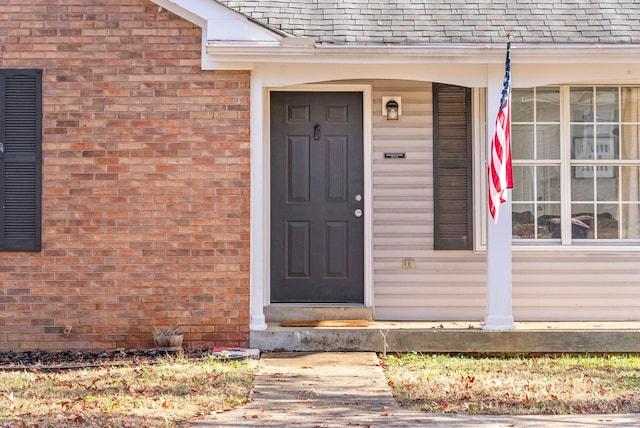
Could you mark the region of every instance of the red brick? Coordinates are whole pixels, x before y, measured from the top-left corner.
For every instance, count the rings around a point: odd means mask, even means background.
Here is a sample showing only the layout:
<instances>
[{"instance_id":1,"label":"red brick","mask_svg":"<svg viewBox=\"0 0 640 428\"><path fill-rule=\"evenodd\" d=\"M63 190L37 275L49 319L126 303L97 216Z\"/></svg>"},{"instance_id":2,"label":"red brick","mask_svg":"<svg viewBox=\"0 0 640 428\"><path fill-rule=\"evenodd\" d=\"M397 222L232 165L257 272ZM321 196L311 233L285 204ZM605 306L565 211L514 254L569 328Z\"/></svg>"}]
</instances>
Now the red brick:
<instances>
[{"instance_id":1,"label":"red brick","mask_svg":"<svg viewBox=\"0 0 640 428\"><path fill-rule=\"evenodd\" d=\"M185 347L222 345L244 346L248 345L249 281L249 150L250 72L200 71L201 29L145 0L115 0L109 3L32 0L9 0L0 13L2 45L0 67L43 68L43 250L38 253L0 252L0 349L94 349L150 347L152 326L181 327L187 333ZM69 336L59 333L68 325L73 328Z\"/></svg>"}]
</instances>

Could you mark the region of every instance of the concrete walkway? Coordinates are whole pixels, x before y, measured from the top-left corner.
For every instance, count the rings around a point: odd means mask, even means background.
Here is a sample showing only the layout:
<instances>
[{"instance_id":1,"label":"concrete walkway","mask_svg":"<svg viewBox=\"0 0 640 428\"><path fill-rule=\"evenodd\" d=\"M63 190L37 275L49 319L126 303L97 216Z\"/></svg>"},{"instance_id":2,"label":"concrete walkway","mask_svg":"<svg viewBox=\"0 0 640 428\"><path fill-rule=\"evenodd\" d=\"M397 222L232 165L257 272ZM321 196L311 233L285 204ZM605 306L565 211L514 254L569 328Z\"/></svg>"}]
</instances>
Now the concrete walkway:
<instances>
[{"instance_id":1,"label":"concrete walkway","mask_svg":"<svg viewBox=\"0 0 640 428\"><path fill-rule=\"evenodd\" d=\"M553 428L640 427L640 415L513 416L479 416L428 414L401 408L394 401L375 353L369 352L331 353L280 353L264 354L260 361L260 370L256 378L251 403L240 408L193 422L191 428L233 427L422 427L466 428L471 427L512 428Z\"/></svg>"}]
</instances>

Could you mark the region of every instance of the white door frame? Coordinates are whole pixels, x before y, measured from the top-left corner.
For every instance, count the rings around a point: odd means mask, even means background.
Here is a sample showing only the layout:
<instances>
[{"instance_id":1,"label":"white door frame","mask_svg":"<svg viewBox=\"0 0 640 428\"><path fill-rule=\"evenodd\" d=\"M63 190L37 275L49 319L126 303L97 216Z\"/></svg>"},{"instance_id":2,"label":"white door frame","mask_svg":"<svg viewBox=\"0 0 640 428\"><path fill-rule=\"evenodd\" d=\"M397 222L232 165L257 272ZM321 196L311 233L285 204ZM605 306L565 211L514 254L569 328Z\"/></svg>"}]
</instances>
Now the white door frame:
<instances>
[{"instance_id":1,"label":"white door frame","mask_svg":"<svg viewBox=\"0 0 640 428\"><path fill-rule=\"evenodd\" d=\"M269 93L273 91L361 92L363 96L363 151L365 191L363 196L364 204L364 306L373 307L372 236L372 205L372 89L370 84L318 84L266 87L262 78L256 74L252 74L251 87L251 226L250 253L250 330L265 330L267 326L264 313L264 307L270 304L270 140L269 120L270 116Z\"/></svg>"}]
</instances>

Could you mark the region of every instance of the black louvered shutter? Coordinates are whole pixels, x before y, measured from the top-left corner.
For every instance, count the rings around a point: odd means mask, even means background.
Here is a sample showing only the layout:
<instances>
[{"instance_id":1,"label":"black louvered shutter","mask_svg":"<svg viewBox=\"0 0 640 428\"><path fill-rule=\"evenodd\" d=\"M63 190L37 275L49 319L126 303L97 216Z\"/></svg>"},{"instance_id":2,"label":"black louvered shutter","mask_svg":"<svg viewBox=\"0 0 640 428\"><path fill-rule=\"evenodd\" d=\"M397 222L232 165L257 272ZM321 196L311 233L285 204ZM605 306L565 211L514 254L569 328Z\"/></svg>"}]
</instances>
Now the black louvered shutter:
<instances>
[{"instance_id":1,"label":"black louvered shutter","mask_svg":"<svg viewBox=\"0 0 640 428\"><path fill-rule=\"evenodd\" d=\"M26 70L0 69L0 183L1 187L0 200L1 205L0 218L0 250L9 251L39 251L41 247L41 189L42 117L42 72L38 70Z\"/></svg>"},{"instance_id":2,"label":"black louvered shutter","mask_svg":"<svg viewBox=\"0 0 640 428\"><path fill-rule=\"evenodd\" d=\"M471 92L469 88L434 83L433 89L434 117L434 250L449 250L472 249L473 243L472 208L472 158L471 135Z\"/></svg>"}]
</instances>

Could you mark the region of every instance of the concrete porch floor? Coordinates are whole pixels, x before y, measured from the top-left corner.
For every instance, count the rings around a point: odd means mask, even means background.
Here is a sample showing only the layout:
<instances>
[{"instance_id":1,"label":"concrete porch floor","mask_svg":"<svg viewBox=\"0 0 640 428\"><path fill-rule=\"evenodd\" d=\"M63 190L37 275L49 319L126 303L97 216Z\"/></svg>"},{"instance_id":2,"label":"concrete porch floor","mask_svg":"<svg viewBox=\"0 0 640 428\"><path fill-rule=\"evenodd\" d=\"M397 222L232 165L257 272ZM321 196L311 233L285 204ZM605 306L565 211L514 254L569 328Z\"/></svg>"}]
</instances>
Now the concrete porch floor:
<instances>
[{"instance_id":1,"label":"concrete porch floor","mask_svg":"<svg viewBox=\"0 0 640 428\"><path fill-rule=\"evenodd\" d=\"M278 322L268 323L268 329L261 331L252 331L250 335L250 346L265 351L355 351L447 353L495 353L499 354L542 353L640 353L640 322L515 322L516 330L499 332L482 330L482 322L461 321L417 322L370 321L368 327L281 327Z\"/></svg>"}]
</instances>

